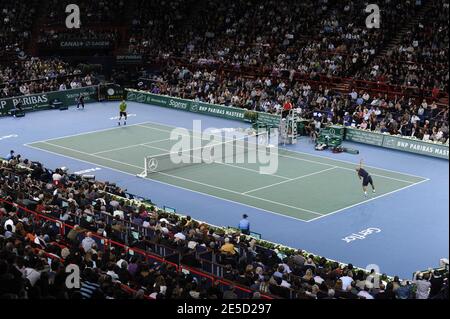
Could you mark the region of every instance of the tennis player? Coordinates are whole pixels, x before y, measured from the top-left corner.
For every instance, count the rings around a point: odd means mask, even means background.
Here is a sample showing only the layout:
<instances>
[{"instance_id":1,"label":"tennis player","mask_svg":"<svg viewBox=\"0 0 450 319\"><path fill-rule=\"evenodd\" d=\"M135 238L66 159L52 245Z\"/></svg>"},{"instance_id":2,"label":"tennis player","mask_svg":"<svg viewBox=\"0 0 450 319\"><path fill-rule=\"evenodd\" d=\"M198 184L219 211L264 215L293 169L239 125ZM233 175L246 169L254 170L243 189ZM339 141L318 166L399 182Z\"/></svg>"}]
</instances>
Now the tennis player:
<instances>
[{"instance_id":1,"label":"tennis player","mask_svg":"<svg viewBox=\"0 0 450 319\"><path fill-rule=\"evenodd\" d=\"M122 118L123 116L124 120L124 125L128 124L127 123L127 105L125 101L126 100L122 100L121 104L119 106L120 113L119 114L119 120L118 124L120 127Z\"/></svg>"},{"instance_id":2,"label":"tennis player","mask_svg":"<svg viewBox=\"0 0 450 319\"><path fill-rule=\"evenodd\" d=\"M356 171L358 176L360 180L363 179L362 186L365 196L367 196L367 189L369 184L370 184L372 188L372 192L374 193L376 192L372 177L371 176L363 167L363 161L361 158L360 165L360 166L356 168Z\"/></svg>"}]
</instances>

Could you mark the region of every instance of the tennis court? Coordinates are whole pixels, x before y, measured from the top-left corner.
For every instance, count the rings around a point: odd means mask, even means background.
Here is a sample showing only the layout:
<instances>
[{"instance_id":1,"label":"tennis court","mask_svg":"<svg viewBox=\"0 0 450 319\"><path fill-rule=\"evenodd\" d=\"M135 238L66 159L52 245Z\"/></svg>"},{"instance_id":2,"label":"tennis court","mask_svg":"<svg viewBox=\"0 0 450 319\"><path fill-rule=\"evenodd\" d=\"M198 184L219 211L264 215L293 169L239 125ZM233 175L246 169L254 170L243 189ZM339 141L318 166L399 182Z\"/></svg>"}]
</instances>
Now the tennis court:
<instances>
[{"instance_id":1,"label":"tennis court","mask_svg":"<svg viewBox=\"0 0 450 319\"><path fill-rule=\"evenodd\" d=\"M372 167L368 167L377 188L377 193L364 197L361 188L361 184L355 173L356 162L360 159L355 156L355 163L346 162L309 154L291 151L280 148L278 152L279 169L275 175L261 175L256 164L239 164L217 163L187 166L166 172L158 172L147 175L148 179L226 200L253 207L272 213L307 222L312 221L391 194L427 181L427 178ZM85 133L25 144L29 147L134 175L141 173L144 169L144 158L169 153L175 141L170 140L170 135L174 127L148 122L144 123Z\"/></svg>"}]
</instances>

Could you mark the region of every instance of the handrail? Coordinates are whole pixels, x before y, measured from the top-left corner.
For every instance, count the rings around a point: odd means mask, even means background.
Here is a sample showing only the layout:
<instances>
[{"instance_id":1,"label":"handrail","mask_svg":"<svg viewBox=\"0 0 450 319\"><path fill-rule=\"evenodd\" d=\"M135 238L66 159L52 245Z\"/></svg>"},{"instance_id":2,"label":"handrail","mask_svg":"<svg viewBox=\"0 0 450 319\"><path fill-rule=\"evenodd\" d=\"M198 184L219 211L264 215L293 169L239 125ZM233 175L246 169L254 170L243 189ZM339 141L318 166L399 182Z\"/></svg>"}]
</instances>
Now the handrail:
<instances>
[{"instance_id":1,"label":"handrail","mask_svg":"<svg viewBox=\"0 0 450 319\"><path fill-rule=\"evenodd\" d=\"M64 263L65 259L54 254L46 252L44 249L36 248L34 248L34 250L44 254L47 258L51 258L53 260L57 260L63 263ZM135 294L137 291L126 285L127 284L120 283L120 286L122 290L130 294ZM144 294L143 297L148 300L154 300L154 298ZM51 243L54 244L56 243Z\"/></svg>"},{"instance_id":2,"label":"handrail","mask_svg":"<svg viewBox=\"0 0 450 319\"><path fill-rule=\"evenodd\" d=\"M105 245L105 250L107 245L115 245L120 247L128 253L130 249L134 252L138 253L147 258L152 258L161 262L162 263L169 264L175 267L177 271L181 271L183 269L196 274L209 280L213 283L221 280L221 279L213 275L208 274L194 268L180 264L179 266L175 264L160 257L137 248L131 248L125 245L96 234L92 234L92 238L93 237L103 240ZM27 208L0 198L0 203L4 203L18 208L24 211L37 217L38 218L42 218L60 225L61 229L63 229L66 227L73 229L74 226L65 223L61 221L41 214L33 211ZM236 284L226 284L229 285L233 285L237 289L247 293L252 291L247 288L242 287ZM267 295L261 293L261 297L267 299L273 299L275 298ZM222 282L226 282L222 280Z\"/></svg>"}]
</instances>

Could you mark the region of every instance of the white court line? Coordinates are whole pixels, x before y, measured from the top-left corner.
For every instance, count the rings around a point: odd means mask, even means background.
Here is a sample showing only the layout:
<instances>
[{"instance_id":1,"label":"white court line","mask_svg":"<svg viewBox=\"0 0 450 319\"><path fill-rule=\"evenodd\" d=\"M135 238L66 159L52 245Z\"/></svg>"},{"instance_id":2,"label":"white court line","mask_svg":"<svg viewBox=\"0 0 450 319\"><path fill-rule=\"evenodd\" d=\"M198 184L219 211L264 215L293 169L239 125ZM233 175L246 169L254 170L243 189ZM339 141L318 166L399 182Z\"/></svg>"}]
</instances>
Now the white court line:
<instances>
[{"instance_id":1,"label":"white court line","mask_svg":"<svg viewBox=\"0 0 450 319\"><path fill-rule=\"evenodd\" d=\"M159 143L160 142L172 140L170 138L166 138L166 139L157 140L145 143L135 144L130 145L123 147L107 150L94 153L91 153L95 155L106 153L123 150L141 146L145 146L149 144Z\"/></svg>"},{"instance_id":2,"label":"white court line","mask_svg":"<svg viewBox=\"0 0 450 319\"><path fill-rule=\"evenodd\" d=\"M356 175L356 170L354 169L349 168L340 166L334 166L330 164L316 162L308 160L295 157L281 154L278 155L280 156L301 161L305 161L310 162L317 164L319 164L336 167L345 170L350 171L354 171ZM397 181L409 184L412 184L416 182L414 182L408 181L387 176L377 174L373 174L371 173L370 175ZM399 173L397 174L401 174L403 173Z\"/></svg>"},{"instance_id":3,"label":"white court line","mask_svg":"<svg viewBox=\"0 0 450 319\"><path fill-rule=\"evenodd\" d=\"M381 195L371 199L343 208L329 214L323 215L320 217L309 220L305 220L273 212L267 210L242 203L237 202L223 198L189 189L154 180L151 180L163 184L191 191L197 193L212 197L231 202L265 211L277 215L292 219L299 220L305 222L310 222L315 220L350 208L390 194L422 183L430 180L430 179L415 175L366 165L366 167L370 167L382 171L392 172L394 173L423 179L422 181L415 183L409 181L405 181L381 175L371 175L400 181L411 184L407 186L386 194ZM356 165L358 163L337 159L333 159L325 156L315 155L303 152L289 150L287 149L281 149L286 152L302 154L313 157L323 158L330 161L334 161ZM120 129L124 129L118 127L114 128L98 130L76 134L40 141L41 142L56 140L76 136L84 135L92 133ZM140 126L149 129L153 129L167 132L167 130L158 129L142 125L145 124L156 124L163 127L172 127L166 125L149 121L131 125L130 126ZM85 161L79 159L48 151L25 144L25 146L39 150L48 152L56 155L63 156L91 164L95 164L93 163ZM317 164L332 166L331 164L317 162L281 154L281 156L298 160L310 162ZM342 167L338 167L342 169L351 170L353 169ZM119 170L116 171L131 175L133 175ZM105 157L104 160L115 161ZM105 166L101 166L110 169L115 169ZM37 141L32 143L38 143ZM121 164L125 163L119 162Z\"/></svg>"},{"instance_id":4,"label":"white court line","mask_svg":"<svg viewBox=\"0 0 450 319\"><path fill-rule=\"evenodd\" d=\"M272 184L262 187L247 191L242 194L245 194L251 193L253 192L268 188L280 185L286 183L294 181L301 179L319 174L338 168L339 167L333 167L326 169L312 173L294 178L284 181L279 182L274 184Z\"/></svg>"},{"instance_id":5,"label":"white court line","mask_svg":"<svg viewBox=\"0 0 450 319\"><path fill-rule=\"evenodd\" d=\"M186 181L194 183L205 186L219 189L228 192L246 197L248 197L259 200L286 207L301 211L307 212L316 215L320 215L320 216L324 215L324 214L313 211L306 209L281 203L258 197L234 191L216 186L211 185L204 183L188 179L165 173L159 172L155 174L159 174Z\"/></svg>"},{"instance_id":6,"label":"white court line","mask_svg":"<svg viewBox=\"0 0 450 319\"><path fill-rule=\"evenodd\" d=\"M200 195L209 197L224 201L243 206L255 209L261 211L265 212L285 218L301 222L309 222L300 218L287 215L267 210L266 209L239 202L198 191L180 186L149 178L146 178L147 180L164 185L175 188L195 193ZM30 144L24 144L24 146L33 149L43 152L66 158L85 163L92 165L96 165L102 167L106 169L131 176L136 177L135 174L130 173L117 169L107 166L96 163L91 162L77 158L66 155L30 145ZM31 144L37 143L35 142Z\"/></svg>"},{"instance_id":7,"label":"white court line","mask_svg":"<svg viewBox=\"0 0 450 319\"><path fill-rule=\"evenodd\" d=\"M420 184L430 180L428 179L418 182L379 196L351 205L327 214L322 214L310 211L309 212L321 216L309 220L305 220L287 215L278 213L254 206L220 197L201 192L164 182L149 178L149 180L173 187L190 191L207 196L245 206L268 212L275 215L308 223L319 219L351 208L400 191ZM32 146L28 144L24 144L24 146L56 155L91 164L93 164L122 173L133 176L135 175L117 169L83 160L69 156ZM99 156L93 156L105 160L119 163L128 166L143 169L143 167L141 167L117 161ZM44 143L56 147L65 148L72 151L92 156L92 155L84 152L71 149L50 143ZM261 200L271 202L271 201L246 194L244 196L250 197ZM158 174L170 176L170 177L182 179L182 178L163 173L158 173ZM308 213L308 210L296 207L290 207L298 210L302 210ZM286 206L290 206L281 203L274 202L272 203ZM225 191L232 192L242 195L241 193L223 189ZM204 184L206 186L216 188L218 187L210 185ZM203 184L202 183L184 179L191 182ZM335 168L341 168L340 166Z\"/></svg>"},{"instance_id":8,"label":"white court line","mask_svg":"<svg viewBox=\"0 0 450 319\"><path fill-rule=\"evenodd\" d=\"M296 157L282 154L281 155L279 151L277 156L293 159L300 161L309 162L318 165L322 165L331 167L335 167L336 165L325 163L318 162L311 160ZM386 176L377 174L372 174L370 175L375 176L410 184L413 184L414 182L404 180ZM357 164L340 160L336 160L322 156L311 155L311 154L300 152L293 152L291 153L296 153L308 155L314 157L318 157L327 159L333 161L344 162L354 164L356 168ZM161 129L149 127L141 124L137 124L137 126L149 129L154 130L169 132L169 131ZM402 173L400 172L390 171L391 172L396 173L402 175L414 177L423 179L427 179L425 178ZM339 166L338 167L345 170L353 171L355 170L350 168ZM369 166L365 166L384 171L388 171L390 170L386 170ZM286 149L281 149L287 152L292 152Z\"/></svg>"},{"instance_id":9,"label":"white court line","mask_svg":"<svg viewBox=\"0 0 450 319\"><path fill-rule=\"evenodd\" d=\"M89 134L94 133L114 130L137 126L145 128L168 132L168 130L159 129L157 128L146 126L143 124L153 124L172 129L176 127L151 121L146 121L133 124L129 125L125 127L118 127L96 130L88 131L86 132L63 136L56 138L49 139L32 142L26 143L29 144L56 140ZM280 148L287 152L296 153L305 155L313 157L322 158L331 161L335 161L355 165L355 167L360 164L348 161L339 159L335 159L321 155L315 155L308 153L294 150L290 150L285 148ZM403 175L422 179L427 181L427 178L420 176L396 171L372 166L366 164L365 167L376 169L382 171L390 172ZM296 159L324 165L332 166L334 165L323 163L315 162L311 160L296 158ZM388 177L381 175L377 175L371 174L374 176L383 177ZM285 155L281 155L279 156L288 157ZM347 168L340 167L344 169L349 169Z\"/></svg>"},{"instance_id":10,"label":"white court line","mask_svg":"<svg viewBox=\"0 0 450 319\"><path fill-rule=\"evenodd\" d=\"M340 159L335 159L321 155L315 155L308 153L295 150L290 150L285 148L281 148L284 150L288 152L296 153L310 156L315 157L326 159L331 161L335 161L354 165L355 167L359 166L359 163L355 163L353 162ZM425 180L428 180L425 177L411 174L409 173L405 173L388 169L375 167L373 166L368 165L364 165L365 167L383 171L390 172L402 175L418 178ZM381 176L383 175L378 175Z\"/></svg>"},{"instance_id":11,"label":"white court line","mask_svg":"<svg viewBox=\"0 0 450 319\"><path fill-rule=\"evenodd\" d=\"M255 173L260 174L260 172L256 170L248 168L235 165L228 163L222 162L216 161L218 162L213 162L213 164L217 164L232 167L238 169L239 169L252 172ZM169 150L153 146L147 145L140 145L147 148L155 149L168 152ZM272 174L268 176L273 176L284 180L287 181L291 180L291 178L285 177L280 175ZM155 155L155 157L157 156L159 155Z\"/></svg>"},{"instance_id":12,"label":"white court line","mask_svg":"<svg viewBox=\"0 0 450 319\"><path fill-rule=\"evenodd\" d=\"M155 143L159 142L172 140L170 138L166 139L144 143L131 145L124 147L99 152L95 153L92 153L92 155L96 155L116 151L133 148L136 147L143 147L155 149L160 150L166 152L170 152L170 150L165 149L149 145ZM257 173L259 174L260 172L256 170L230 164L231 163L218 162L214 162L214 164L219 164L232 167L239 169ZM272 175L272 176L283 179L284 180L290 180L290 178L284 176L273 174ZM189 135L183 134L180 135L184 136L188 136ZM150 129L154 129L152 128L147 128ZM46 142L42 142L40 143L44 143ZM154 156L158 156L158 153L157 155ZM189 137L191 137L190 134Z\"/></svg>"},{"instance_id":13,"label":"white court line","mask_svg":"<svg viewBox=\"0 0 450 319\"><path fill-rule=\"evenodd\" d=\"M359 163L356 163L344 160L339 159L335 159L321 155L315 155L308 153L295 150L291 150L286 148L280 148L283 150L287 152L296 153L306 155L313 157L321 158L326 159L330 161L335 161L350 164L357 166L359 166ZM407 176L418 178L425 180L427 180L427 178L420 176L407 173L400 172L392 170L381 168L376 167L368 165L364 165L366 167L383 171L390 172ZM153 124L158 125L169 128L173 128L172 126L150 121L146 121L148 122L140 123L137 125L141 126L149 128L150 127L143 125L146 124ZM320 164L332 166L331 164L321 163L316 162L304 159L306 160L304 161L309 161L318 164ZM163 129L158 129L161 130ZM378 175L381 176L383 175Z\"/></svg>"},{"instance_id":14,"label":"white court line","mask_svg":"<svg viewBox=\"0 0 450 319\"><path fill-rule=\"evenodd\" d=\"M329 216L343 211L372 201L381 198L395 193L406 189L423 183L429 181L430 181L430 179L426 179L415 183L395 190L375 197L369 199L337 210L325 215L318 217L312 219L305 222L312 222L324 217L328 217Z\"/></svg>"},{"instance_id":15,"label":"white court line","mask_svg":"<svg viewBox=\"0 0 450 319\"><path fill-rule=\"evenodd\" d=\"M86 132L63 136L56 138L49 139L43 140L27 143L28 144L39 143L73 137L85 135L95 133L114 130L127 128L125 127L115 127L113 128L103 129L90 131ZM146 126L143 124L153 124L172 129L175 127L159 123L150 121L146 121L126 126L129 127L134 127L134 126L165 132L169 132L171 131L158 128ZM307 155L312 157L316 157L326 159L330 161L334 161L351 164L356 166L359 164L348 161L338 159L334 159L324 156L318 155L314 155L307 153L298 151L294 151L282 148L283 151L288 152L302 154ZM390 172L403 175L422 179L427 181L427 178L415 175L400 172L366 165L367 167L375 169L382 171ZM277 154L282 157L296 159L296 160L308 162L320 165L335 166L331 164L326 163L322 163L311 160L304 159L282 154ZM373 176L381 177L411 184L415 182L407 181L386 176L377 174L370 174ZM352 169L344 167L339 167L346 170L352 170Z\"/></svg>"},{"instance_id":16,"label":"white court line","mask_svg":"<svg viewBox=\"0 0 450 319\"><path fill-rule=\"evenodd\" d=\"M86 132L63 136L55 138L48 139L30 142L23 145L26 145L37 143L42 143L48 141L52 141L56 140L69 138L79 136L87 135L89 134L102 132L116 130L121 129L125 129L129 127L140 126L147 123L151 123L147 121L146 122L142 122L130 125L125 126L102 129L89 131Z\"/></svg>"},{"instance_id":17,"label":"white court line","mask_svg":"<svg viewBox=\"0 0 450 319\"><path fill-rule=\"evenodd\" d=\"M322 215L324 214L310 210L299 207L289 205L250 195L238 192L217 186L212 185L192 180L161 172L157 172L156 174L159 174L186 181L197 184L217 189L250 198L256 199L278 205L306 212L317 215ZM47 142L43 142L43 144L47 144L56 147L64 149L82 154L99 158L105 160L118 163L123 165L140 169L144 169L144 167L138 166L115 160L96 155L91 154L81 151L66 147L54 144Z\"/></svg>"}]
</instances>

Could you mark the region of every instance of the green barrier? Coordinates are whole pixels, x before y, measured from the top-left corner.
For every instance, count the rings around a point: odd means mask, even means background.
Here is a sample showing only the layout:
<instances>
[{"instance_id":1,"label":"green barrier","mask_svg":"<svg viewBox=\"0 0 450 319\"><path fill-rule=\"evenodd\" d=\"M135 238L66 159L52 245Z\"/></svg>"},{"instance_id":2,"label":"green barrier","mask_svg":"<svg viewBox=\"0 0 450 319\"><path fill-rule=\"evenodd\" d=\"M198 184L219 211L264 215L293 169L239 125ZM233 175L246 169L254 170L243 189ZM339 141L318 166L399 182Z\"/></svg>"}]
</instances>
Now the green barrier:
<instances>
[{"instance_id":1,"label":"green barrier","mask_svg":"<svg viewBox=\"0 0 450 319\"><path fill-rule=\"evenodd\" d=\"M218 117L234 120L249 122L255 121L252 114L257 114L257 122L264 125L278 127L280 122L280 116L261 112L250 112L244 109L233 107L210 104L206 103L160 95L130 89L126 89L127 95L127 100L139 103L149 104L164 107L181 110Z\"/></svg>"},{"instance_id":2,"label":"green barrier","mask_svg":"<svg viewBox=\"0 0 450 319\"><path fill-rule=\"evenodd\" d=\"M76 104L78 96L81 94L85 97L85 103L96 102L98 97L98 86L91 86L77 89L73 89L62 91L57 91L18 97L3 99L0 100L0 116L6 116L10 114L10 110L15 108L20 103L21 103L23 111L27 112L48 109L52 107L53 101L57 100L68 106Z\"/></svg>"},{"instance_id":3,"label":"green barrier","mask_svg":"<svg viewBox=\"0 0 450 319\"><path fill-rule=\"evenodd\" d=\"M348 128L346 130L346 140L359 143L372 145L379 146L383 146L384 135L379 133L375 133L358 129Z\"/></svg>"},{"instance_id":4,"label":"green barrier","mask_svg":"<svg viewBox=\"0 0 450 319\"><path fill-rule=\"evenodd\" d=\"M408 152L445 159L449 160L449 146L441 143L427 142L411 138L391 135L351 128L346 128L346 134L345 139L349 141L372 145Z\"/></svg>"}]
</instances>

